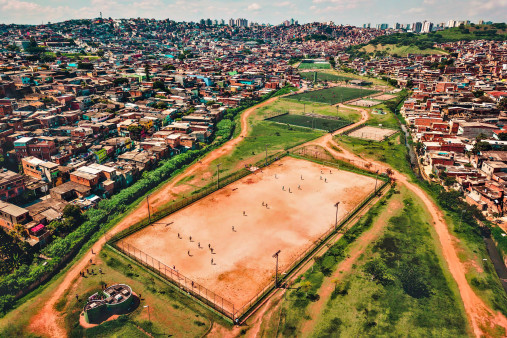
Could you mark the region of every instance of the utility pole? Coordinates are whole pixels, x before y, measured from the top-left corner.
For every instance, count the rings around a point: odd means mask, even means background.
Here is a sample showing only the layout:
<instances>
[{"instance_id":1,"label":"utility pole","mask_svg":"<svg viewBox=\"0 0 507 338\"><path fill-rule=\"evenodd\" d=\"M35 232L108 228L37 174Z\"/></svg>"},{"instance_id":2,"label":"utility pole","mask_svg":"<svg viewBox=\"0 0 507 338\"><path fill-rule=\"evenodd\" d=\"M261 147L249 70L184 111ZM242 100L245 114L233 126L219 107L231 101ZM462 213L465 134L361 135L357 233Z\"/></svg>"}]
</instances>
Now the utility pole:
<instances>
[{"instance_id":1,"label":"utility pole","mask_svg":"<svg viewBox=\"0 0 507 338\"><path fill-rule=\"evenodd\" d=\"M267 166L267 149L268 145L266 143L265 148L265 166Z\"/></svg>"},{"instance_id":2,"label":"utility pole","mask_svg":"<svg viewBox=\"0 0 507 338\"><path fill-rule=\"evenodd\" d=\"M336 211L335 226L335 230L336 232L338 221L338 211L340 202L338 201L334 206L336 207Z\"/></svg>"},{"instance_id":3,"label":"utility pole","mask_svg":"<svg viewBox=\"0 0 507 338\"><path fill-rule=\"evenodd\" d=\"M276 258L275 276L275 288L279 287L278 286L278 257L281 250L279 250L271 257Z\"/></svg>"},{"instance_id":4,"label":"utility pole","mask_svg":"<svg viewBox=\"0 0 507 338\"><path fill-rule=\"evenodd\" d=\"M375 182L375 188L374 192L375 190L375 196L377 193L377 182L378 174L378 170L376 171Z\"/></svg>"},{"instance_id":5,"label":"utility pole","mask_svg":"<svg viewBox=\"0 0 507 338\"><path fill-rule=\"evenodd\" d=\"M150 195L149 193L146 197L148 211L149 217L149 224L151 224L151 213L150 209L149 200Z\"/></svg>"},{"instance_id":6,"label":"utility pole","mask_svg":"<svg viewBox=\"0 0 507 338\"><path fill-rule=\"evenodd\" d=\"M221 163L220 163L218 164L217 165L217 191L219 188L219 168L221 165Z\"/></svg>"}]
</instances>

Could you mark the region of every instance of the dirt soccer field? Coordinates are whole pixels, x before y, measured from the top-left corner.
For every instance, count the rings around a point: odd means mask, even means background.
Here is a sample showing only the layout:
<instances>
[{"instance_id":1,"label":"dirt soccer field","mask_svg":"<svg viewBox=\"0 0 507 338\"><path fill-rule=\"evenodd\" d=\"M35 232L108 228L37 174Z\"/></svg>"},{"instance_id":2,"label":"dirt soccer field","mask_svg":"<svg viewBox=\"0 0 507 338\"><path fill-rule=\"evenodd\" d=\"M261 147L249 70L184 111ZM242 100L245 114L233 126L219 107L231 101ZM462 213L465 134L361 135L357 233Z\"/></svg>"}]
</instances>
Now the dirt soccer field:
<instances>
[{"instance_id":1,"label":"dirt soccer field","mask_svg":"<svg viewBox=\"0 0 507 338\"><path fill-rule=\"evenodd\" d=\"M382 141L385 137L389 137L398 132L392 129L381 128L370 126L365 126L365 127L355 130L347 136L364 139L378 141Z\"/></svg>"},{"instance_id":2,"label":"dirt soccer field","mask_svg":"<svg viewBox=\"0 0 507 338\"><path fill-rule=\"evenodd\" d=\"M150 226L124 239L119 246L129 245L139 249L196 282L234 304L236 312L274 279L275 261L272 255L279 250L279 271L284 271L325 232L334 226L336 209L334 204L340 200L338 219L343 218L373 191L376 179L324 166L308 161L286 157L264 169L248 176L218 191ZM214 249L214 254L209 250L208 244Z\"/></svg>"}]
</instances>

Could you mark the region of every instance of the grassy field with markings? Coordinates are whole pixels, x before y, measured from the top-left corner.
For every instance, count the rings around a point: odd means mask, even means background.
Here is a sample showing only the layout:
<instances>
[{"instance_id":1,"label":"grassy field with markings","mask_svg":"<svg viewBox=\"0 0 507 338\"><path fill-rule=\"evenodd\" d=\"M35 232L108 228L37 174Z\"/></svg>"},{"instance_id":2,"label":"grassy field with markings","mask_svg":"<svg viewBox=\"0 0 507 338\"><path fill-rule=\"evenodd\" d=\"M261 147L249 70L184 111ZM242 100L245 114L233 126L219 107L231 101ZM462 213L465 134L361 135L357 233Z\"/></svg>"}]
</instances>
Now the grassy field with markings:
<instances>
[{"instance_id":1,"label":"grassy field with markings","mask_svg":"<svg viewBox=\"0 0 507 338\"><path fill-rule=\"evenodd\" d=\"M312 91L307 92L290 96L289 98L293 100L301 101L305 101L325 103L333 105L339 103L363 97L371 95L379 92L375 90L366 89L343 87L333 87L320 90Z\"/></svg>"}]
</instances>

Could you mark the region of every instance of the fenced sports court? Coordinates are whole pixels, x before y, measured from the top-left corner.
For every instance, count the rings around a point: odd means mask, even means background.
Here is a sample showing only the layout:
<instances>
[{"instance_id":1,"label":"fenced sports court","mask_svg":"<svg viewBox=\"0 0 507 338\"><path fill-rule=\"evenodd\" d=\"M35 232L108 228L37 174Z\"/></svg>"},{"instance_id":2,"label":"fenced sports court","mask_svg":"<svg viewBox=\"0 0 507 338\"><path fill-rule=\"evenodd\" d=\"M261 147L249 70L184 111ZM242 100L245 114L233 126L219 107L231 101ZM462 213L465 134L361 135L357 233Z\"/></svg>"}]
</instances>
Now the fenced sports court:
<instances>
[{"instance_id":1,"label":"fenced sports court","mask_svg":"<svg viewBox=\"0 0 507 338\"><path fill-rule=\"evenodd\" d=\"M272 256L277 250L281 250L279 257L279 277L300 262L335 229L336 215L335 203L339 198L338 224L350 216L366 199L371 198L376 182L374 178L291 157L286 157L258 171L242 178L186 206L180 206L166 217L157 220L151 225L139 225L108 240L120 251L144 265L212 308L233 320L241 319L257 301L274 288L275 262Z\"/></svg>"},{"instance_id":2,"label":"fenced sports court","mask_svg":"<svg viewBox=\"0 0 507 338\"><path fill-rule=\"evenodd\" d=\"M353 131L348 134L348 136L367 140L378 141L382 141L390 137L398 132L397 130L382 128L371 126L363 126L363 127Z\"/></svg>"}]
</instances>

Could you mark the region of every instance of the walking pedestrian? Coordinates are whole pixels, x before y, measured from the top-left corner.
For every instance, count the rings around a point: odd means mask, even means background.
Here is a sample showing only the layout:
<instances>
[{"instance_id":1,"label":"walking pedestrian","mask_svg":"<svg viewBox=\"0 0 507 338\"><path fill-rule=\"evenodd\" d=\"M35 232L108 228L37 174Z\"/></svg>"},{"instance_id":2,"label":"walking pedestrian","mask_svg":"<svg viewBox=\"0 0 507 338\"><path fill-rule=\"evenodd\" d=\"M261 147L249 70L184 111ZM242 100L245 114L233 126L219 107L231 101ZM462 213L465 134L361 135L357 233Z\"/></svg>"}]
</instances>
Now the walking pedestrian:
<instances>
[{"instance_id":1,"label":"walking pedestrian","mask_svg":"<svg viewBox=\"0 0 507 338\"><path fill-rule=\"evenodd\" d=\"M213 258L211 258L211 265L215 264L214 263Z\"/></svg>"},{"instance_id":2,"label":"walking pedestrian","mask_svg":"<svg viewBox=\"0 0 507 338\"><path fill-rule=\"evenodd\" d=\"M285 190L283 185L282 188L283 192Z\"/></svg>"},{"instance_id":3,"label":"walking pedestrian","mask_svg":"<svg viewBox=\"0 0 507 338\"><path fill-rule=\"evenodd\" d=\"M303 180L303 176L301 174L301 180Z\"/></svg>"},{"instance_id":4,"label":"walking pedestrian","mask_svg":"<svg viewBox=\"0 0 507 338\"><path fill-rule=\"evenodd\" d=\"M77 293L76 296L76 300L79 301L79 297Z\"/></svg>"},{"instance_id":5,"label":"walking pedestrian","mask_svg":"<svg viewBox=\"0 0 507 338\"><path fill-rule=\"evenodd\" d=\"M246 211L243 211L243 216L246 216Z\"/></svg>"},{"instance_id":6,"label":"walking pedestrian","mask_svg":"<svg viewBox=\"0 0 507 338\"><path fill-rule=\"evenodd\" d=\"M298 189L301 190L300 184L299 186L298 184Z\"/></svg>"},{"instance_id":7,"label":"walking pedestrian","mask_svg":"<svg viewBox=\"0 0 507 338\"><path fill-rule=\"evenodd\" d=\"M200 246L200 242L198 242L198 248L202 248Z\"/></svg>"},{"instance_id":8,"label":"walking pedestrian","mask_svg":"<svg viewBox=\"0 0 507 338\"><path fill-rule=\"evenodd\" d=\"M208 248L211 248L211 246L212 245L208 244Z\"/></svg>"},{"instance_id":9,"label":"walking pedestrian","mask_svg":"<svg viewBox=\"0 0 507 338\"><path fill-rule=\"evenodd\" d=\"M192 243L192 236L189 236L189 239Z\"/></svg>"},{"instance_id":10,"label":"walking pedestrian","mask_svg":"<svg viewBox=\"0 0 507 338\"><path fill-rule=\"evenodd\" d=\"M232 227L232 231L235 232L235 229L233 225Z\"/></svg>"},{"instance_id":11,"label":"walking pedestrian","mask_svg":"<svg viewBox=\"0 0 507 338\"><path fill-rule=\"evenodd\" d=\"M103 269L99 268L99 273L102 274L102 270Z\"/></svg>"},{"instance_id":12,"label":"walking pedestrian","mask_svg":"<svg viewBox=\"0 0 507 338\"><path fill-rule=\"evenodd\" d=\"M190 256L190 253L188 249L187 252L188 256Z\"/></svg>"},{"instance_id":13,"label":"walking pedestrian","mask_svg":"<svg viewBox=\"0 0 507 338\"><path fill-rule=\"evenodd\" d=\"M325 183L327 183L327 178L325 178Z\"/></svg>"}]
</instances>

